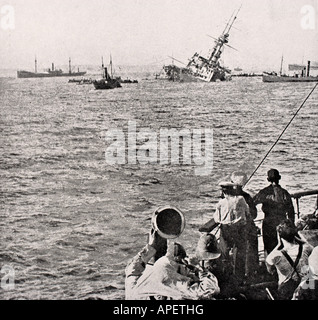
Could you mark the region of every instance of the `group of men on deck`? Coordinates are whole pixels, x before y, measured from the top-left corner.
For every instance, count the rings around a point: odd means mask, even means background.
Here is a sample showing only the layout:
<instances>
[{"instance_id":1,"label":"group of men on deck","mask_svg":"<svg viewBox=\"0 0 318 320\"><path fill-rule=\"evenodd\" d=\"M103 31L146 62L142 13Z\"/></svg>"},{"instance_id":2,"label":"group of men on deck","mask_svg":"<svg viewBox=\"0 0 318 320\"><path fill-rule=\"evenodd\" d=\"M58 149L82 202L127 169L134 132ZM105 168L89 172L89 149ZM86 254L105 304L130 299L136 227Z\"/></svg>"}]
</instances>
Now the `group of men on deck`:
<instances>
[{"instance_id":1,"label":"group of men on deck","mask_svg":"<svg viewBox=\"0 0 318 320\"><path fill-rule=\"evenodd\" d=\"M270 298L284 300L308 298L318 299L317 289L312 289L315 285L308 286L308 273L311 280L318 281L318 248L314 248L299 238L295 224L295 212L290 194L279 185L281 177L277 169L270 169L268 173L269 186L263 189L253 197L242 190L247 181L246 174L239 172L233 172L229 181L224 181L220 183L222 194L212 218L198 230L202 233L198 241L194 257L187 259L187 254L182 245L170 239L164 239L154 227L150 231L147 244L129 263L126 268L125 289L127 300L152 299L194 300L199 299L222 299L246 297L242 294L245 283L257 278L260 268L258 235L260 231L254 221L257 216L256 205L261 204L264 217L262 228L263 245L267 253L266 262L267 271L277 279L278 289L273 295L269 292Z\"/></svg>"}]
</instances>

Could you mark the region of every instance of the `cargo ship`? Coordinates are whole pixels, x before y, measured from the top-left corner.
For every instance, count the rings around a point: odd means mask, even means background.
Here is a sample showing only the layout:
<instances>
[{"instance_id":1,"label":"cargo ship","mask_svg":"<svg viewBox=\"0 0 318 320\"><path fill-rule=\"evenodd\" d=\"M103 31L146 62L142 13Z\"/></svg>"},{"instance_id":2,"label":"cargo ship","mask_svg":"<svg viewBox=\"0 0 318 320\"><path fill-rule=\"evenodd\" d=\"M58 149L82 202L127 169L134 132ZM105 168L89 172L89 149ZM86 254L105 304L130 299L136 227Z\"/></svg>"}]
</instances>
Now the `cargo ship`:
<instances>
[{"instance_id":1,"label":"cargo ship","mask_svg":"<svg viewBox=\"0 0 318 320\"><path fill-rule=\"evenodd\" d=\"M293 76L282 74L282 65L281 67L279 75L278 74L274 72L270 73L264 72L262 78L264 83L271 83L292 82L318 82L318 76L314 76L310 75L310 71L313 69L314 70L318 70L318 66L313 66L311 65L311 61L308 61L307 66L303 65L291 64L290 63L287 70L295 72ZM283 58L282 61L283 63Z\"/></svg>"},{"instance_id":2,"label":"cargo ship","mask_svg":"<svg viewBox=\"0 0 318 320\"><path fill-rule=\"evenodd\" d=\"M37 72L37 60L35 57L35 72L26 71L22 70L21 71L17 71L17 77L20 78L35 78L56 77L67 77L71 76L74 77L78 76L82 76L86 74L86 70L81 72L79 70L76 72L72 72L71 63L71 59L69 59L69 72L65 73L60 69L55 69L54 64L53 62L52 64L52 68L47 70L47 72Z\"/></svg>"}]
</instances>

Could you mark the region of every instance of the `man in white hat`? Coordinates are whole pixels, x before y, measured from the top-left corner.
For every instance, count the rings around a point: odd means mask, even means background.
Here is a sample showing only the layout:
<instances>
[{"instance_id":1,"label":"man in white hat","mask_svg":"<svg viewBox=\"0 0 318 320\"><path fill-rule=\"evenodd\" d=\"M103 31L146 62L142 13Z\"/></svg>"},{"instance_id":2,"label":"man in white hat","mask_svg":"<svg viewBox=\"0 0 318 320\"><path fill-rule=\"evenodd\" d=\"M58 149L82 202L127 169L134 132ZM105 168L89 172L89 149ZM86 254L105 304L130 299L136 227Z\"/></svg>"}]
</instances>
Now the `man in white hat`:
<instances>
[{"instance_id":1,"label":"man in white hat","mask_svg":"<svg viewBox=\"0 0 318 320\"><path fill-rule=\"evenodd\" d=\"M228 263L223 259L221 249L216 237L212 234L203 234L200 238L197 245L196 252L196 257L199 261L200 269L207 270L213 274L217 278L218 284L220 288L220 293L218 294L218 298L225 299L233 297L237 295L237 289L233 281L232 274L228 267Z\"/></svg>"},{"instance_id":2,"label":"man in white hat","mask_svg":"<svg viewBox=\"0 0 318 320\"><path fill-rule=\"evenodd\" d=\"M231 174L231 182L235 184L236 194L243 196L249 208L249 213L247 216L247 224L246 228L247 236L247 250L246 271L245 269L246 276L252 276L257 270L259 266L258 245L258 229L254 222L257 216L257 210L253 199L251 195L243 190L243 188L248 181L247 176L244 172L236 171Z\"/></svg>"},{"instance_id":3,"label":"man in white hat","mask_svg":"<svg viewBox=\"0 0 318 320\"><path fill-rule=\"evenodd\" d=\"M232 275L233 287L235 282L238 285L244 281L245 275L247 244L247 219L249 215L249 208L243 196L237 194L236 188L237 184L230 181L223 181L219 183L222 191L223 197L216 206L212 219L199 229L200 232L211 232L215 226L220 229L220 242L226 245L221 246L223 260L227 261L228 265L231 270L229 271ZM217 230L216 228L213 232Z\"/></svg>"}]
</instances>

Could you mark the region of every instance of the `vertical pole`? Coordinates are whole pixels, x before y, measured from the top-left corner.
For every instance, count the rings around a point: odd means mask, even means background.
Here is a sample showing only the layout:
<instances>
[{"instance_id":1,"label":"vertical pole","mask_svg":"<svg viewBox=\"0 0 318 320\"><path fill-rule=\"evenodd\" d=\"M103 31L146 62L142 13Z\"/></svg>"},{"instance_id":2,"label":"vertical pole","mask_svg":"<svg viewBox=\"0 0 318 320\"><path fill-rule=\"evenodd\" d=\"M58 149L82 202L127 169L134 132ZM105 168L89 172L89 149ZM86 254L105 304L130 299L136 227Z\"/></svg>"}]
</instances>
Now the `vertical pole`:
<instances>
[{"instance_id":1,"label":"vertical pole","mask_svg":"<svg viewBox=\"0 0 318 320\"><path fill-rule=\"evenodd\" d=\"M112 63L112 58L110 54L110 62L111 74L111 78L113 78L113 74Z\"/></svg>"},{"instance_id":2,"label":"vertical pole","mask_svg":"<svg viewBox=\"0 0 318 320\"><path fill-rule=\"evenodd\" d=\"M296 198L296 202L297 212L298 220L300 218L300 214L299 203L299 198Z\"/></svg>"},{"instance_id":3,"label":"vertical pole","mask_svg":"<svg viewBox=\"0 0 318 320\"><path fill-rule=\"evenodd\" d=\"M282 75L283 59L283 55L282 57L280 71L280 75Z\"/></svg>"},{"instance_id":4,"label":"vertical pole","mask_svg":"<svg viewBox=\"0 0 318 320\"><path fill-rule=\"evenodd\" d=\"M102 55L102 77L105 78L106 78L104 66L103 57Z\"/></svg>"},{"instance_id":5,"label":"vertical pole","mask_svg":"<svg viewBox=\"0 0 318 320\"><path fill-rule=\"evenodd\" d=\"M310 75L310 71L311 61L308 61L307 73L307 77L311 76Z\"/></svg>"}]
</instances>

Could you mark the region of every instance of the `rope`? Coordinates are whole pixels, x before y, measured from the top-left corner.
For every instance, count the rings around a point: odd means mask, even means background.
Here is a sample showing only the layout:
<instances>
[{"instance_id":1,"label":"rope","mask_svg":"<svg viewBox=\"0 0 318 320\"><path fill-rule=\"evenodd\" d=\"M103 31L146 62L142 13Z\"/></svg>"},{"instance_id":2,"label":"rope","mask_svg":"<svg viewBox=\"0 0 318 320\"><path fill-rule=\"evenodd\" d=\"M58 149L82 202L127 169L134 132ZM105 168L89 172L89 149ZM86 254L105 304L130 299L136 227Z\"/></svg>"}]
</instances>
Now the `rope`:
<instances>
[{"instance_id":1,"label":"rope","mask_svg":"<svg viewBox=\"0 0 318 320\"><path fill-rule=\"evenodd\" d=\"M272 146L265 156L246 182L243 187L246 186L251 179L263 163L267 157L279 141L280 139L288 128L299 112L305 104L311 95L318 85L318 83L317 83L308 95L296 112L285 128Z\"/></svg>"}]
</instances>

